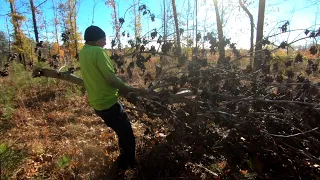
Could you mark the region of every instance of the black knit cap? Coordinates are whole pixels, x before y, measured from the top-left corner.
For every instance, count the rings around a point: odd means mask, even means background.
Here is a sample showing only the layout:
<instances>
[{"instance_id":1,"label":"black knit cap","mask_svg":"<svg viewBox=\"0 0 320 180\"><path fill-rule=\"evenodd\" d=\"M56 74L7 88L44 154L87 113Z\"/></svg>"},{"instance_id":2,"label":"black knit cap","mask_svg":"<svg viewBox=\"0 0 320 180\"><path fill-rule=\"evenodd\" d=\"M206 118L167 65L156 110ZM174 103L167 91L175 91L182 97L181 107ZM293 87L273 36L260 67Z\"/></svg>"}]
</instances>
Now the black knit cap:
<instances>
[{"instance_id":1,"label":"black knit cap","mask_svg":"<svg viewBox=\"0 0 320 180\"><path fill-rule=\"evenodd\" d=\"M92 26L94 25L90 26L85 30L84 36L84 40L87 41L91 41L93 42L105 37L106 37L105 33L102 29L97 26Z\"/></svg>"}]
</instances>

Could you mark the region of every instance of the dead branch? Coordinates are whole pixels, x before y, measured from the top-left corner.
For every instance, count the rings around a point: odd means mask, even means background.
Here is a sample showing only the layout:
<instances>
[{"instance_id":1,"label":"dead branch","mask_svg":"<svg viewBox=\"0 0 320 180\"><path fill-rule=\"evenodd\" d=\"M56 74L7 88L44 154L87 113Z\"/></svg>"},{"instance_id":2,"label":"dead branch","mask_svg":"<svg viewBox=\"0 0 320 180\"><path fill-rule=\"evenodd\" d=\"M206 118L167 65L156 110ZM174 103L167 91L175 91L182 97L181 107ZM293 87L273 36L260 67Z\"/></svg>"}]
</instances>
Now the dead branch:
<instances>
[{"instance_id":1,"label":"dead branch","mask_svg":"<svg viewBox=\"0 0 320 180\"><path fill-rule=\"evenodd\" d=\"M38 68L34 70L32 74L33 77L42 77L40 76L54 78L67 81L78 85L84 88L84 84L82 79L81 78L74 75L69 72L70 71L61 72L55 71L57 70L47 69Z\"/></svg>"},{"instance_id":2,"label":"dead branch","mask_svg":"<svg viewBox=\"0 0 320 180\"><path fill-rule=\"evenodd\" d=\"M314 128L310 130L303 132L290 135L282 135L272 134L268 133L268 135L276 137L286 138L293 137L306 134L314 131L320 128L317 127L315 128Z\"/></svg>"}]
</instances>

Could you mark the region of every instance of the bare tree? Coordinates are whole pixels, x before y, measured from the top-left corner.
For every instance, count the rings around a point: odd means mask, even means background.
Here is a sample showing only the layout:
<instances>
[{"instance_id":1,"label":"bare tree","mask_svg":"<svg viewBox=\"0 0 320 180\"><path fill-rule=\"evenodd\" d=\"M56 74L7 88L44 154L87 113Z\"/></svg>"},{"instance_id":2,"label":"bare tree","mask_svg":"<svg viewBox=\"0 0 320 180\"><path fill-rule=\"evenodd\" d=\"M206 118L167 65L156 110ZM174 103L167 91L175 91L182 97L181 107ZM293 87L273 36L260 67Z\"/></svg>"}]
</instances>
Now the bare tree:
<instances>
[{"instance_id":1,"label":"bare tree","mask_svg":"<svg viewBox=\"0 0 320 180\"><path fill-rule=\"evenodd\" d=\"M251 31L250 38L250 66L252 66L253 60L253 47L254 31L254 23L253 16L245 5L244 6L243 0L239 0L239 3L241 7L247 14L250 20L250 33Z\"/></svg>"},{"instance_id":2,"label":"bare tree","mask_svg":"<svg viewBox=\"0 0 320 180\"><path fill-rule=\"evenodd\" d=\"M164 32L164 41L166 44L167 36L167 32L166 25L167 27L166 14L166 0L163 0L164 8L164 15L163 13L164 18L163 22Z\"/></svg>"},{"instance_id":3,"label":"bare tree","mask_svg":"<svg viewBox=\"0 0 320 180\"><path fill-rule=\"evenodd\" d=\"M213 0L216 14L217 25L218 35L218 41L219 39L218 45L219 55L218 64L226 63L225 62L225 55L224 38L222 24L220 17L220 14L219 13L217 0Z\"/></svg>"},{"instance_id":4,"label":"bare tree","mask_svg":"<svg viewBox=\"0 0 320 180\"><path fill-rule=\"evenodd\" d=\"M263 60L262 51L261 53L262 48L263 32L264 23L265 5L266 0L259 0L259 4L258 19L257 28L256 43L255 54L254 63L254 67L255 69L259 69L261 68L261 64Z\"/></svg>"},{"instance_id":5,"label":"bare tree","mask_svg":"<svg viewBox=\"0 0 320 180\"><path fill-rule=\"evenodd\" d=\"M179 27L177 14L175 0L172 0L172 5L173 9L174 17L176 32L177 44L176 42L177 48L177 52L176 52L179 56L181 52L180 34L179 31Z\"/></svg>"},{"instance_id":6,"label":"bare tree","mask_svg":"<svg viewBox=\"0 0 320 180\"><path fill-rule=\"evenodd\" d=\"M30 4L31 11L32 15L33 26L34 32L36 43L37 44L36 47L39 48L39 34L37 26L36 15L35 11L36 9L34 5L34 4L33 0L29 0ZM38 48L37 53L38 51L38 62L42 61L41 60L41 52Z\"/></svg>"},{"instance_id":7,"label":"bare tree","mask_svg":"<svg viewBox=\"0 0 320 180\"><path fill-rule=\"evenodd\" d=\"M107 0L107 5L111 7L113 11L112 17L114 22L113 23L116 34L117 39L118 38L120 37L119 30L119 24L117 16L117 9L115 0Z\"/></svg>"}]
</instances>

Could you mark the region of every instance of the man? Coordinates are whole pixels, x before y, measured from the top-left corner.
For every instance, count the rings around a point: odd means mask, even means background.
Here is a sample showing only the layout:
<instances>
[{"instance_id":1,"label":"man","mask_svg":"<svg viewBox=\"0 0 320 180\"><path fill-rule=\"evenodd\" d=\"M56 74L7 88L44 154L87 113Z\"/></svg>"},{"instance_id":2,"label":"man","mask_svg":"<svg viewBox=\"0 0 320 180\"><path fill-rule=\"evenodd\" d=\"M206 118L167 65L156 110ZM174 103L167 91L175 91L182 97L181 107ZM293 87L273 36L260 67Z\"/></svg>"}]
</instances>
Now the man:
<instances>
[{"instance_id":1,"label":"man","mask_svg":"<svg viewBox=\"0 0 320 180\"><path fill-rule=\"evenodd\" d=\"M103 30L96 26L90 26L85 31L84 38L85 44L80 52L79 57L83 81L88 94L89 104L94 109L96 114L102 118L106 124L116 132L119 141L120 155L118 158L118 167L121 172L124 172L128 169L134 167L135 157L135 139L130 122L122 106L118 100L119 94L125 96L134 92L132 88L126 84L115 75L114 69L110 59L103 48L106 44L106 36Z\"/></svg>"}]
</instances>

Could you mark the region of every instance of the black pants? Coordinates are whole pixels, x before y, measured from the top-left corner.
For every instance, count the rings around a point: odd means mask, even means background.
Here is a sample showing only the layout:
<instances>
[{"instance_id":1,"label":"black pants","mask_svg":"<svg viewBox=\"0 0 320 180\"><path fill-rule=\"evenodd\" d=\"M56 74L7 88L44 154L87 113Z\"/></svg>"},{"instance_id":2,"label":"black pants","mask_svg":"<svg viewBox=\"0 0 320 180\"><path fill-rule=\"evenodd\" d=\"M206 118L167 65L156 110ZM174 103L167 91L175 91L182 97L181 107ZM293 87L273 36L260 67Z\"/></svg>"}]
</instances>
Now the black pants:
<instances>
[{"instance_id":1,"label":"black pants","mask_svg":"<svg viewBox=\"0 0 320 180\"><path fill-rule=\"evenodd\" d=\"M132 129L131 125L127 116L123 109L122 105L118 102L110 108L106 110L99 111L95 110L96 114L102 118L106 124L108 126L113 129L116 133L118 137L118 141L120 150L119 163L119 168L126 170L126 169L135 167L134 166L135 160L135 138Z\"/></svg>"}]
</instances>

